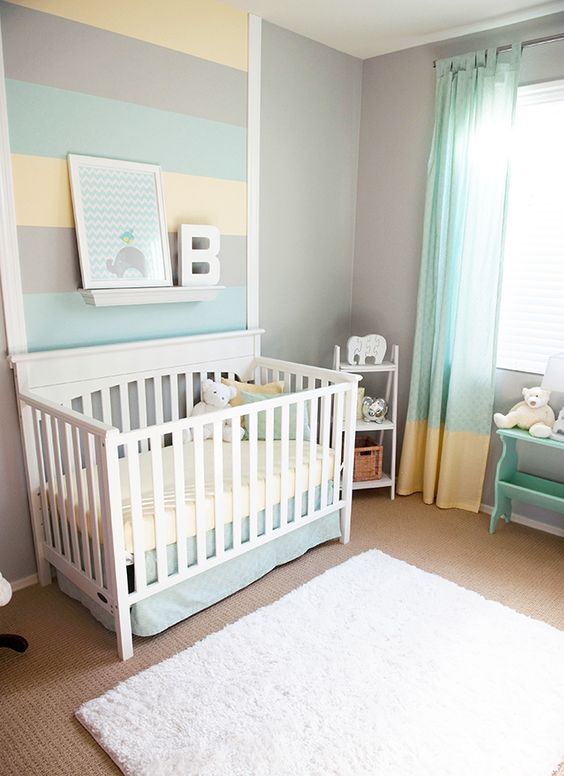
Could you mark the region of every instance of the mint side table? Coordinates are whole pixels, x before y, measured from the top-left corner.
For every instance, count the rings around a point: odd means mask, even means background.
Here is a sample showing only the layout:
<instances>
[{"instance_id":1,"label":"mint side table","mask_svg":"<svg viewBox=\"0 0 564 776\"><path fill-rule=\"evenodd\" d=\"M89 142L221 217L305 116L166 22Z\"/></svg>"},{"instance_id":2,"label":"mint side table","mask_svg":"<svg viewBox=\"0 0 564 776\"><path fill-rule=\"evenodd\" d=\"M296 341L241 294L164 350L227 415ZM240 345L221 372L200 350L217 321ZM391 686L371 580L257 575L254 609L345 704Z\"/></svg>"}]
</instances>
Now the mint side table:
<instances>
[{"instance_id":1,"label":"mint side table","mask_svg":"<svg viewBox=\"0 0 564 776\"><path fill-rule=\"evenodd\" d=\"M515 428L513 429L498 429L497 433L501 438L503 445L503 450L497 466L495 485L495 503L490 522L489 534L494 534L499 518L503 516L506 523L510 523L512 511L512 499L564 514L564 483L558 482L518 471L518 457L516 447L518 441L550 448L554 448L564 452L564 444L550 439L544 439L533 437L526 431Z\"/></svg>"}]
</instances>

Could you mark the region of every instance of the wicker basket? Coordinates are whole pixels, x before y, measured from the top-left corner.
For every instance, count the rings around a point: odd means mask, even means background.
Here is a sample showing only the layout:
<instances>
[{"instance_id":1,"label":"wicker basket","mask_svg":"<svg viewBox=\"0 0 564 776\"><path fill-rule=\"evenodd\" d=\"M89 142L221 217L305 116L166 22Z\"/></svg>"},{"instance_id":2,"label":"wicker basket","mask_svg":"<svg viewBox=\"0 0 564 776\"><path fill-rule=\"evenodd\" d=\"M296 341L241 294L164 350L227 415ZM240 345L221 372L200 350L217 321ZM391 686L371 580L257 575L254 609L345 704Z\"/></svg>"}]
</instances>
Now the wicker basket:
<instances>
[{"instance_id":1,"label":"wicker basket","mask_svg":"<svg viewBox=\"0 0 564 776\"><path fill-rule=\"evenodd\" d=\"M354 464L353 473L353 481L356 482L382 479L382 473L383 445L373 445L369 438L358 438L355 444Z\"/></svg>"}]
</instances>

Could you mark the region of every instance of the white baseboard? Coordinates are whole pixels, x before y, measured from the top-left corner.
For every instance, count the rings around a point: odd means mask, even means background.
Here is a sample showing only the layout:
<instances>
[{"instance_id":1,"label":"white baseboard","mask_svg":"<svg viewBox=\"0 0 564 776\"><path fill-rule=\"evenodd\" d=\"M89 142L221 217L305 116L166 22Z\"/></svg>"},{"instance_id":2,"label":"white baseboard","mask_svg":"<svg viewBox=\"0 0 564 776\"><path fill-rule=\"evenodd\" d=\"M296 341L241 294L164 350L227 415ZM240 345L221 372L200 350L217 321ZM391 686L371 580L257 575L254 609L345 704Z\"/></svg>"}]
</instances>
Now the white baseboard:
<instances>
[{"instance_id":1,"label":"white baseboard","mask_svg":"<svg viewBox=\"0 0 564 776\"><path fill-rule=\"evenodd\" d=\"M38 576L36 573L29 576L10 582L13 591L15 592L38 583Z\"/></svg>"},{"instance_id":2,"label":"white baseboard","mask_svg":"<svg viewBox=\"0 0 564 776\"><path fill-rule=\"evenodd\" d=\"M564 537L564 527L556 526L528 517L512 512L511 521L520 524L555 535L560 537ZM480 511L489 514L493 513L493 507L486 504L480 504Z\"/></svg>"}]
</instances>

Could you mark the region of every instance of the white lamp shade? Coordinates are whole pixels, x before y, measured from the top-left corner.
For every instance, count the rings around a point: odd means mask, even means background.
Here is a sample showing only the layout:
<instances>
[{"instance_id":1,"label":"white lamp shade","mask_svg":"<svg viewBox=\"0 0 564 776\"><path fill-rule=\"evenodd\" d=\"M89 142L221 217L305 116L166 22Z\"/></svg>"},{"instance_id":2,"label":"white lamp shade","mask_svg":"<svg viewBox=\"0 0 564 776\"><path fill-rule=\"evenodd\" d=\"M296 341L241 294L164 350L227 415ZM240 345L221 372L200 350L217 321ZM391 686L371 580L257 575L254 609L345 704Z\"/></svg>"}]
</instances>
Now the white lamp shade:
<instances>
[{"instance_id":1,"label":"white lamp shade","mask_svg":"<svg viewBox=\"0 0 564 776\"><path fill-rule=\"evenodd\" d=\"M547 365L541 386L544 389L561 393L564 393L564 353L559 353L552 356L548 359Z\"/></svg>"}]
</instances>

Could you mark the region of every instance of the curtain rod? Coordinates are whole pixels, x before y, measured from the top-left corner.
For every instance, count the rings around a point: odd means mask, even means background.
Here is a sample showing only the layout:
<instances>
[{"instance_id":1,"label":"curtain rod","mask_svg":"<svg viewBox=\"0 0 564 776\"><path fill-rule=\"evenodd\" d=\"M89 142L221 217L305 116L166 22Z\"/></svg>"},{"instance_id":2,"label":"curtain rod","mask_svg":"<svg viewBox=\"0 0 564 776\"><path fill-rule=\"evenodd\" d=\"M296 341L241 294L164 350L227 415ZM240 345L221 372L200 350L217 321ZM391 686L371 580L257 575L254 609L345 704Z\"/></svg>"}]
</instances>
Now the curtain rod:
<instances>
[{"instance_id":1,"label":"curtain rod","mask_svg":"<svg viewBox=\"0 0 564 776\"><path fill-rule=\"evenodd\" d=\"M564 32L539 38L527 40L521 44L522 48L536 46L559 41L564 41ZM496 52L499 53L511 50L513 44L506 44L496 48ZM436 67L437 59L433 63L433 67Z\"/></svg>"}]
</instances>

